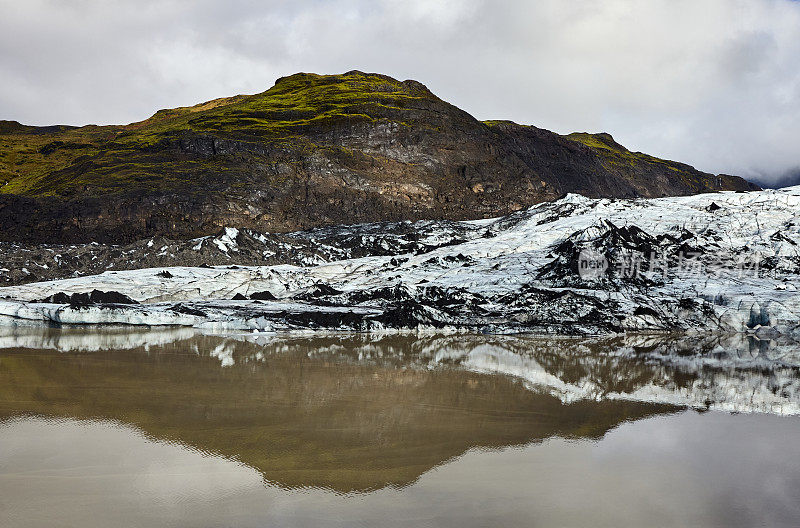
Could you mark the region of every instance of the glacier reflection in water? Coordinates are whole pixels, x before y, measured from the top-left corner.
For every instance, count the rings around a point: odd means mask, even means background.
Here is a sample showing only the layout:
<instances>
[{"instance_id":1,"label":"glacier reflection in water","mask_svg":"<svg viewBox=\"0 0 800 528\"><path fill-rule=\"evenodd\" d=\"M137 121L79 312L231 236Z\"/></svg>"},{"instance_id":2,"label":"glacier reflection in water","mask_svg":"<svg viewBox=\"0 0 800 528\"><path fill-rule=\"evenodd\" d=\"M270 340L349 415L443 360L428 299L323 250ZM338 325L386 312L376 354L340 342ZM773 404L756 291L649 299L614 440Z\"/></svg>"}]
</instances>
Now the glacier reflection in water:
<instances>
[{"instance_id":1,"label":"glacier reflection in water","mask_svg":"<svg viewBox=\"0 0 800 528\"><path fill-rule=\"evenodd\" d=\"M86 526L189 525L408 525L592 525L780 524L800 514L794 491L800 481L798 435L800 426L798 412L798 346L793 342L763 341L743 336L704 338L627 337L566 339L456 335L420 337L348 335L328 337L209 336L185 329L121 330L107 329L18 329L0 334L0 526L41 526L57 520ZM685 408L740 411L746 414L686 412Z\"/></svg>"},{"instance_id":2,"label":"glacier reflection in water","mask_svg":"<svg viewBox=\"0 0 800 528\"><path fill-rule=\"evenodd\" d=\"M465 334L431 336L344 334L331 337L281 337L253 334L222 336L201 335L191 328L17 329L0 329L0 352L22 349L49 350L69 353L126 351L167 354L191 352L194 356L218 358L221 368L245 364L250 366L286 355L306 354L309 358L326 359L349 365L371 365L376 368L428 370L446 368L505 375L524 381L529 390L551 394L565 403L581 400L630 400L736 412L760 412L785 415L800 414L800 343L790 339L765 339L739 334L723 336L682 336L636 335L590 338L557 338L506 336L480 336Z\"/></svg>"}]
</instances>

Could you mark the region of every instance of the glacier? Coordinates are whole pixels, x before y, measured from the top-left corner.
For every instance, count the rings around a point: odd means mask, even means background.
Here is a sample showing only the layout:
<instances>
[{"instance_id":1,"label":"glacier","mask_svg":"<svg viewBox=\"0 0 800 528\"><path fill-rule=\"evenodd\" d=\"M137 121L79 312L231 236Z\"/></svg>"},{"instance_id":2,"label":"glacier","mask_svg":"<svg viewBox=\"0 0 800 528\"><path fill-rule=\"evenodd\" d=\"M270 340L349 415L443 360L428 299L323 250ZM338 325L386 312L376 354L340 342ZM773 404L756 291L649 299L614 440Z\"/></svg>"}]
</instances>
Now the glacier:
<instances>
[{"instance_id":1,"label":"glacier","mask_svg":"<svg viewBox=\"0 0 800 528\"><path fill-rule=\"evenodd\" d=\"M130 325L191 327L230 332L303 332L307 331L524 333L573 335L662 332L701 333L746 333L761 336L800 336L800 186L782 189L646 199L597 199L571 195L499 218L467 222L440 221L396 222L328 227L277 236L228 227L221 234L187 242L191 248L206 248L225 256L257 250L264 255L295 255L283 263L259 265L172 266L104 272L100 274L0 287L0 326ZM587 253L603 259L608 268L594 277L581 273L582 259ZM128 297L131 302L85 302L91 292Z\"/></svg>"}]
</instances>

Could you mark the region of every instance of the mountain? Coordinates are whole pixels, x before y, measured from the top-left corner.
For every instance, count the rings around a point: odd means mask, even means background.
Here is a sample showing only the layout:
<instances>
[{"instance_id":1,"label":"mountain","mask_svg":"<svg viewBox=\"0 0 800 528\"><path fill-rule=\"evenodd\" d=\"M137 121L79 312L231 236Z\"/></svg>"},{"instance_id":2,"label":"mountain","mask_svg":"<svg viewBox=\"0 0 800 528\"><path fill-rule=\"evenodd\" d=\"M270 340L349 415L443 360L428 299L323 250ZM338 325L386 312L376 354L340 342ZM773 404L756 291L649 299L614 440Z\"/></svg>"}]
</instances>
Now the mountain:
<instances>
[{"instance_id":1,"label":"mountain","mask_svg":"<svg viewBox=\"0 0 800 528\"><path fill-rule=\"evenodd\" d=\"M401 81L382 75L354 71L339 75L298 74L279 79L271 89L255 95L218 99L194 106L159 111L145 121L120 126L32 127L9 121L0 121L0 239L42 242L127 241L158 235L182 238L211 234L227 224L275 232L335 224L391 220L474 219L503 215L571 192L593 197L654 197L722 190L749 190L757 187L736 176L706 174L687 165L629 151L607 134L576 133L562 136L546 130L505 121L480 121L437 97L418 81Z\"/></svg>"},{"instance_id":2,"label":"mountain","mask_svg":"<svg viewBox=\"0 0 800 528\"><path fill-rule=\"evenodd\" d=\"M776 189L800 185L800 167L787 171L778 178L767 179L763 177L757 177L752 180L765 188L774 188Z\"/></svg>"}]
</instances>

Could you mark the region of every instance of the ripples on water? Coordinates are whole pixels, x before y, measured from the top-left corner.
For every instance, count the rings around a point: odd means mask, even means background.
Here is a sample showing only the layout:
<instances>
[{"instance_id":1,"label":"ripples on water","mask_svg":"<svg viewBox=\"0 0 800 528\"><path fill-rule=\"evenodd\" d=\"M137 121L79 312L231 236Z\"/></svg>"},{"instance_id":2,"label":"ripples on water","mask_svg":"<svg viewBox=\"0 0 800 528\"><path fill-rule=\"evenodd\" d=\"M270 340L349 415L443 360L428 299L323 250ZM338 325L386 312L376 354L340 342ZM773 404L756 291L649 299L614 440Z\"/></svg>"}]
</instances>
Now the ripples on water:
<instances>
[{"instance_id":1,"label":"ripples on water","mask_svg":"<svg viewBox=\"0 0 800 528\"><path fill-rule=\"evenodd\" d=\"M782 524L800 518L800 444L799 346L794 342L761 341L743 336L724 338L633 337L564 339L454 335L430 337L352 335L320 338L200 335L189 329L140 330L19 329L0 334L0 526L80 525L85 526L354 525L482 526L487 525L723 525Z\"/></svg>"}]
</instances>

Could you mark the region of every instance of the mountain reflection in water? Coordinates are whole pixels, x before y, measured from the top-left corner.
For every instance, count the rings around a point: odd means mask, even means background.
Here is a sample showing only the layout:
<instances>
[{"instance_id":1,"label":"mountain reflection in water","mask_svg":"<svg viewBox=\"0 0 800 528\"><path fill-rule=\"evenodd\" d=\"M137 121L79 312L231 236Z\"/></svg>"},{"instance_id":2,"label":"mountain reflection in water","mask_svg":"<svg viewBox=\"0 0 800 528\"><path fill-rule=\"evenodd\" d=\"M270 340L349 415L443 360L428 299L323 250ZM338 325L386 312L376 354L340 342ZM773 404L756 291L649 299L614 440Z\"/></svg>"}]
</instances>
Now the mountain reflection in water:
<instances>
[{"instance_id":1,"label":"mountain reflection in water","mask_svg":"<svg viewBox=\"0 0 800 528\"><path fill-rule=\"evenodd\" d=\"M589 339L557 339L458 335L429 337L348 335L331 337L208 336L185 329L140 330L86 329L13 330L0 335L0 421L28 415L77 419L110 420L135 427L150 437L236 460L259 471L266 482L286 488L317 487L346 493L410 485L425 473L472 448L491 449L535 443L552 437L600 438L621 423L674 412L683 406L776 414L800 413L798 381L798 347L793 343L757 341L748 337L672 339L636 336Z\"/></svg>"}]
</instances>

